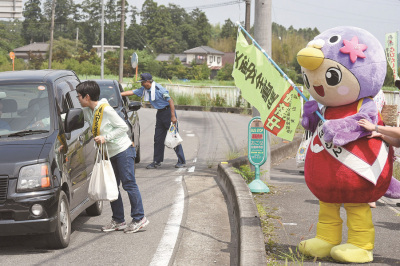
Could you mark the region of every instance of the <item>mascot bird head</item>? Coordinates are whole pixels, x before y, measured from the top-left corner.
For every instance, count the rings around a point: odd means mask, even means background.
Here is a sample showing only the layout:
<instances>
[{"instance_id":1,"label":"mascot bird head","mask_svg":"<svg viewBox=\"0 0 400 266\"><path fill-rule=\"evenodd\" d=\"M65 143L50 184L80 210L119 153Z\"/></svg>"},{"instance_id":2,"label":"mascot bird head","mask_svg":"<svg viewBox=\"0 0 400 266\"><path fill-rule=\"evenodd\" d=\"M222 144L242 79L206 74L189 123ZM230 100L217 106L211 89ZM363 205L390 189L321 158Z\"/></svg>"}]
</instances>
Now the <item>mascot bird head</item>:
<instances>
[{"instance_id":1,"label":"mascot bird head","mask_svg":"<svg viewBox=\"0 0 400 266\"><path fill-rule=\"evenodd\" d=\"M382 86L386 75L386 60L384 50L378 40L370 33L362 29L354 27L337 27L328 30L315 37L312 41L308 43L306 48L302 49L297 55L297 59L302 68L302 73L305 85L314 99L318 102L326 106L339 106L349 104L365 97L373 97L378 93Z\"/></svg>"}]
</instances>

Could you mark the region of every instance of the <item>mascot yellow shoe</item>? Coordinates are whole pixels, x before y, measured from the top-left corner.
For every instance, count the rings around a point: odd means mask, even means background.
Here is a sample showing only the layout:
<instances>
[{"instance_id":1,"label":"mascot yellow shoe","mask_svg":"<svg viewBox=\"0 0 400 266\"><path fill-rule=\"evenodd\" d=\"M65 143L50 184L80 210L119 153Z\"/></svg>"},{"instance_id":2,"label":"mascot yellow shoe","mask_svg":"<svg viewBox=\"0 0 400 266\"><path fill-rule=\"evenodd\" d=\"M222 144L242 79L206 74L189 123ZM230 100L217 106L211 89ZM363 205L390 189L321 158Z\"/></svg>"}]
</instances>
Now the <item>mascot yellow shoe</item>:
<instances>
[{"instance_id":1,"label":"mascot yellow shoe","mask_svg":"<svg viewBox=\"0 0 400 266\"><path fill-rule=\"evenodd\" d=\"M335 245L323 240L317 238L313 238L311 239L302 241L299 245L299 251L305 255L314 257L318 257L321 258L330 256L331 251L334 246L335 248Z\"/></svg>"},{"instance_id":2,"label":"mascot yellow shoe","mask_svg":"<svg viewBox=\"0 0 400 266\"><path fill-rule=\"evenodd\" d=\"M373 99L381 90L386 74L386 59L384 50L379 41L371 34L363 29L352 27L336 27L323 32L308 43L307 47L298 53L297 58L300 65L305 86L315 101L309 101L305 104L302 122L303 127L313 133L306 156L304 170L305 180L310 190L320 201L320 210L316 237L300 243L299 248L303 254L320 257L330 256L337 261L351 263L363 263L372 261L375 235L371 211L367 203L376 201L387 192L391 180L393 168L393 149L379 138L367 138L370 133L356 123L361 119L365 119L374 124L383 125L378 109ZM342 220L340 216L341 205L345 208L347 214L348 242L342 245ZM323 105L321 112L325 120L321 120L315 113L318 108L318 103Z\"/></svg>"}]
</instances>

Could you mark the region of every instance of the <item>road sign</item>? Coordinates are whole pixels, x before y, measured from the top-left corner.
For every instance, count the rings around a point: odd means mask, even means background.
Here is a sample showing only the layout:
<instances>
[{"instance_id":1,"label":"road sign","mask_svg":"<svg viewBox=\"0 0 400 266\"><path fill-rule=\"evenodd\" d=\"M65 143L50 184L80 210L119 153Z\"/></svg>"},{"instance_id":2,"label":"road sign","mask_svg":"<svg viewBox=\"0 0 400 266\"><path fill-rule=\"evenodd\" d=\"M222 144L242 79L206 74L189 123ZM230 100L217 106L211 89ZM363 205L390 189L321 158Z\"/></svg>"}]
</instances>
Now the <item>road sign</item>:
<instances>
[{"instance_id":1,"label":"road sign","mask_svg":"<svg viewBox=\"0 0 400 266\"><path fill-rule=\"evenodd\" d=\"M267 135L260 117L254 117L249 121L248 138L248 158L250 162L255 168L255 179L249 185L251 192L256 193L265 193L269 192L268 186L263 183L260 179L260 166L264 164L267 158Z\"/></svg>"},{"instance_id":2,"label":"road sign","mask_svg":"<svg viewBox=\"0 0 400 266\"><path fill-rule=\"evenodd\" d=\"M138 57L136 53L133 53L131 57L131 62L132 68L137 68L138 62Z\"/></svg>"},{"instance_id":3,"label":"road sign","mask_svg":"<svg viewBox=\"0 0 400 266\"><path fill-rule=\"evenodd\" d=\"M23 8L22 0L0 0L0 18L22 18L22 14Z\"/></svg>"}]
</instances>

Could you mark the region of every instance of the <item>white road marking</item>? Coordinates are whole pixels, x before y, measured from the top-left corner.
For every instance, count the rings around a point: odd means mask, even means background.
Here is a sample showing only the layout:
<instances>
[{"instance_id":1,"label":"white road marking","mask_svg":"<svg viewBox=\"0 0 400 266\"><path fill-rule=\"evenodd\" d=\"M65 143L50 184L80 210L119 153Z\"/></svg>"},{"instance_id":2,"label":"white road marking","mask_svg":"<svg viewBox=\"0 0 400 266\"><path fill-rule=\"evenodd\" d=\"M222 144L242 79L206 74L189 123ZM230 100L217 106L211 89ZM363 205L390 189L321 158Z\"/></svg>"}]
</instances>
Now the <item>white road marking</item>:
<instances>
[{"instance_id":1,"label":"white road marking","mask_svg":"<svg viewBox=\"0 0 400 266\"><path fill-rule=\"evenodd\" d=\"M195 164L197 162L197 158L196 157L193 161Z\"/></svg>"},{"instance_id":2,"label":"white road marking","mask_svg":"<svg viewBox=\"0 0 400 266\"><path fill-rule=\"evenodd\" d=\"M178 173L186 171L186 168L177 168L179 169L175 171L178 172Z\"/></svg>"},{"instance_id":3,"label":"white road marking","mask_svg":"<svg viewBox=\"0 0 400 266\"><path fill-rule=\"evenodd\" d=\"M195 166L193 166L189 168L188 171L189 172L194 172L195 170Z\"/></svg>"},{"instance_id":4,"label":"white road marking","mask_svg":"<svg viewBox=\"0 0 400 266\"><path fill-rule=\"evenodd\" d=\"M163 236L159 244L150 264L152 266L161 265L159 266L169 265L178 236L182 220L184 205L184 192L182 184L182 175L176 178L175 182L179 183L179 187L173 203L169 217L165 227Z\"/></svg>"},{"instance_id":5,"label":"white road marking","mask_svg":"<svg viewBox=\"0 0 400 266\"><path fill-rule=\"evenodd\" d=\"M186 136L190 137L194 137L196 135L194 134L186 134Z\"/></svg>"},{"instance_id":6,"label":"white road marking","mask_svg":"<svg viewBox=\"0 0 400 266\"><path fill-rule=\"evenodd\" d=\"M283 225L297 225L297 223L283 223Z\"/></svg>"}]
</instances>

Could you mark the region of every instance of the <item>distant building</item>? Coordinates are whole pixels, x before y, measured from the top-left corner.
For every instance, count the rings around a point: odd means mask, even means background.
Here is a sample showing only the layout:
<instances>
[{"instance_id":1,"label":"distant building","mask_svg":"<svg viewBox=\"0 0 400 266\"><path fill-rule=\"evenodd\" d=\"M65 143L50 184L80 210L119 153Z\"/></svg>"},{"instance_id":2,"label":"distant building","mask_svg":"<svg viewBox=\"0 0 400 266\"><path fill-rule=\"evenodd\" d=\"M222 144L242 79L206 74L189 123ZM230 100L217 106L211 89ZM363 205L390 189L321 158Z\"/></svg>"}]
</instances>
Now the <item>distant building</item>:
<instances>
[{"instance_id":1,"label":"distant building","mask_svg":"<svg viewBox=\"0 0 400 266\"><path fill-rule=\"evenodd\" d=\"M228 52L224 53L224 54L222 58L222 66L226 66L224 65L229 64L233 65L234 64L235 56L235 52Z\"/></svg>"},{"instance_id":2,"label":"distant building","mask_svg":"<svg viewBox=\"0 0 400 266\"><path fill-rule=\"evenodd\" d=\"M202 64L206 63L209 69L211 69L211 73L210 77L211 79L216 76L218 70L222 68L224 64L223 63L223 57L225 53L212 48L208 46L201 46L187 50L182 54L159 54L155 60L162 62L171 61L172 58L179 58L183 65L190 66L193 62L196 64Z\"/></svg>"},{"instance_id":3,"label":"distant building","mask_svg":"<svg viewBox=\"0 0 400 266\"><path fill-rule=\"evenodd\" d=\"M41 55L44 59L46 56L47 51L48 53L49 48L49 44L47 43L37 43L35 42L28 45L22 47L16 48L12 51L15 53L15 57L18 58L24 59L26 61L30 60L29 59L29 53L30 53L35 56L39 56Z\"/></svg>"},{"instance_id":4,"label":"distant building","mask_svg":"<svg viewBox=\"0 0 400 266\"><path fill-rule=\"evenodd\" d=\"M111 51L112 52L117 51L121 48L120 47L119 45L105 45L103 46L104 48L104 53ZM96 52L99 57L101 57L101 45L93 45L92 47L96 49ZM124 47L124 50L128 49L126 48L128 47Z\"/></svg>"},{"instance_id":5,"label":"distant building","mask_svg":"<svg viewBox=\"0 0 400 266\"><path fill-rule=\"evenodd\" d=\"M188 64L192 64L190 63L195 62L195 64L201 64L206 63L208 67L214 70L218 70L218 69L222 68L222 57L224 54L223 52L219 51L208 46L200 46L195 48L194 48L184 51L185 52L183 53L187 55L186 62Z\"/></svg>"}]
</instances>

